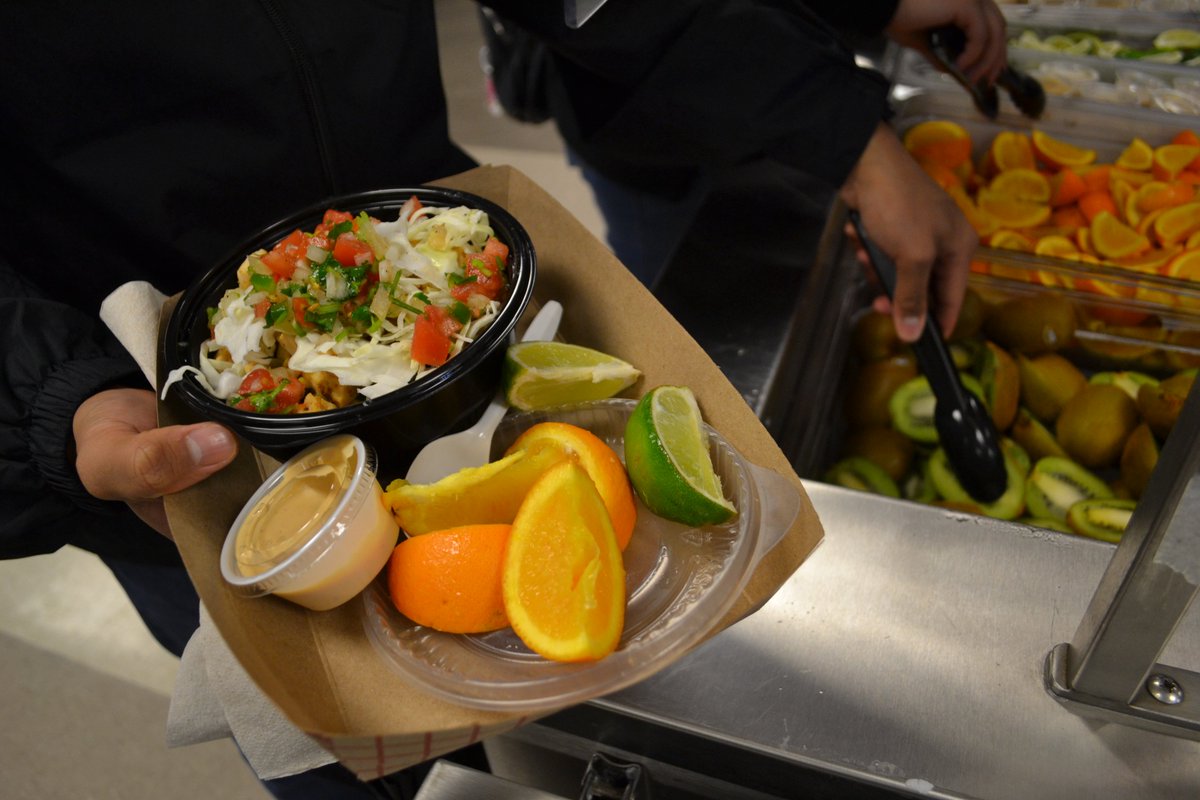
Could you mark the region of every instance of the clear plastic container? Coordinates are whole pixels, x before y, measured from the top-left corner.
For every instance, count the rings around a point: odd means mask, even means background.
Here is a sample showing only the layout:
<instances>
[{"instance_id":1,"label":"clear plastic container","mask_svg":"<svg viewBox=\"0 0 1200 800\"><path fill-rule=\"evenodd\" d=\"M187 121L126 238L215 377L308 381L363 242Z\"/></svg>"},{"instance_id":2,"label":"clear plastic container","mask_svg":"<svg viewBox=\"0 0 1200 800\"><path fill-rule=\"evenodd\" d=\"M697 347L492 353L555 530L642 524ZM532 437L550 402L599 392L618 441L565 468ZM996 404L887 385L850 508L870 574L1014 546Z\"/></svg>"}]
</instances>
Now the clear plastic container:
<instances>
[{"instance_id":1,"label":"clear plastic container","mask_svg":"<svg viewBox=\"0 0 1200 800\"><path fill-rule=\"evenodd\" d=\"M363 596L364 625L379 654L403 677L452 702L478 708L509 711L548 709L574 704L628 686L658 671L705 637L730 609L761 559L783 537L799 511L800 495L786 478L747 462L723 437L709 427L709 446L716 471L739 514L727 525L695 528L658 518L639 503L637 527L624 555L628 599L624 632L616 652L594 663L561 663L547 660L529 651L510 629L475 635L446 634L414 624L393 608L384 579L377 580ZM636 403L616 398L584 406L508 416L497 432L494 452L499 453L530 425L547 420L569 422L592 431L622 455L625 424Z\"/></svg>"},{"instance_id":2,"label":"clear plastic container","mask_svg":"<svg viewBox=\"0 0 1200 800\"><path fill-rule=\"evenodd\" d=\"M398 539L399 527L384 505L382 490L376 478L377 461L374 450L352 435L338 435L314 444L280 466L246 503L228 533L220 557L223 578L240 593L247 596L276 595L313 610L325 610L341 605L362 592L384 567Z\"/></svg>"}]
</instances>

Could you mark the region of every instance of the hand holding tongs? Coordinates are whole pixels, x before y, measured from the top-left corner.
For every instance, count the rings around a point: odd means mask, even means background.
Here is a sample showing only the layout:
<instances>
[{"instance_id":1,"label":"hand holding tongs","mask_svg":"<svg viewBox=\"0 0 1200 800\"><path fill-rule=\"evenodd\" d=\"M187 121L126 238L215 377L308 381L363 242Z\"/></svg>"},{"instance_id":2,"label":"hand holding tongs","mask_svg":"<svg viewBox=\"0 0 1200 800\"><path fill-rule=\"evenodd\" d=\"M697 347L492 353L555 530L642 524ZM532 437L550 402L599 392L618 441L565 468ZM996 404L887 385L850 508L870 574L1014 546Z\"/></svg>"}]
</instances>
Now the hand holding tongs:
<instances>
[{"instance_id":1,"label":"hand holding tongs","mask_svg":"<svg viewBox=\"0 0 1200 800\"><path fill-rule=\"evenodd\" d=\"M999 111L999 99L995 86L982 80L972 84L955 62L966 46L966 38L964 32L956 26L946 26L932 30L929 34L930 50L941 65L970 94L975 105L988 119L995 119ZM1045 109L1046 99L1044 89L1036 79L1007 65L997 78L997 84L1007 91L1014 104L1024 115L1037 119Z\"/></svg>"}]
</instances>

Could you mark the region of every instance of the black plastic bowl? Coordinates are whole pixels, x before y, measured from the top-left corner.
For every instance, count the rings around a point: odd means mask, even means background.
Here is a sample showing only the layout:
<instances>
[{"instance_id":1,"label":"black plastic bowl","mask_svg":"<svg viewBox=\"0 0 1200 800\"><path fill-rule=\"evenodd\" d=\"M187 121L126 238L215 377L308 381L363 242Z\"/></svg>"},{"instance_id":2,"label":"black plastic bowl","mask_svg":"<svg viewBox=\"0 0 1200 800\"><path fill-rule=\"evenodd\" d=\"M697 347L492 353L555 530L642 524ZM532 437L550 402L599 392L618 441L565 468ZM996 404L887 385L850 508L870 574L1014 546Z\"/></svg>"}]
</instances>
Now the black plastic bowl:
<instances>
[{"instance_id":1,"label":"black plastic bowl","mask_svg":"<svg viewBox=\"0 0 1200 800\"><path fill-rule=\"evenodd\" d=\"M414 195L425 205L444 207L465 206L485 210L496 237L509 246L507 295L499 316L483 334L444 365L408 385L384 395L343 408L306 414L276 415L242 411L209 394L190 372L170 388L198 416L224 424L258 449L283 460L316 441L338 433L351 433L374 445L380 457L380 476L384 481L402 476L413 456L428 441L471 424L498 390L505 349L533 291L537 263L532 242L523 227L503 208L483 198L465 192L427 187L372 191L336 197L305 208L252 236L192 285L181 298L167 325L163 357L167 371L187 365L199 368L199 345L209 337L207 309L216 306L224 292L237 284L236 271L247 254L259 248L269 249L294 229L313 230L329 207L357 214L364 210L382 221L394 220L404 202Z\"/></svg>"}]
</instances>

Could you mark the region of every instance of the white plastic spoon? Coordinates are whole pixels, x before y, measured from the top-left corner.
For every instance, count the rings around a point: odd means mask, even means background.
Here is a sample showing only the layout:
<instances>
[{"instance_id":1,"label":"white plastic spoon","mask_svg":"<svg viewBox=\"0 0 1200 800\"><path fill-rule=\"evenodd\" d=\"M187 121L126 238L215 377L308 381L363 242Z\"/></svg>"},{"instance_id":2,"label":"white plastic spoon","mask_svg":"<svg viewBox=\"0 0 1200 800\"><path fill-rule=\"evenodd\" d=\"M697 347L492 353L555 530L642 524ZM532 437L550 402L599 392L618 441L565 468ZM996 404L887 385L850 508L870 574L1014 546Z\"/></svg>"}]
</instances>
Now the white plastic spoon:
<instances>
[{"instance_id":1,"label":"white plastic spoon","mask_svg":"<svg viewBox=\"0 0 1200 800\"><path fill-rule=\"evenodd\" d=\"M477 422L468 429L441 437L426 444L418 453L407 471L406 480L411 483L424 484L435 482L463 468L481 466L489 461L493 433L508 409L501 391L487 407ZM546 341L554 338L562 315L562 305L552 300L544 304L530 323L522 337L522 341Z\"/></svg>"}]
</instances>

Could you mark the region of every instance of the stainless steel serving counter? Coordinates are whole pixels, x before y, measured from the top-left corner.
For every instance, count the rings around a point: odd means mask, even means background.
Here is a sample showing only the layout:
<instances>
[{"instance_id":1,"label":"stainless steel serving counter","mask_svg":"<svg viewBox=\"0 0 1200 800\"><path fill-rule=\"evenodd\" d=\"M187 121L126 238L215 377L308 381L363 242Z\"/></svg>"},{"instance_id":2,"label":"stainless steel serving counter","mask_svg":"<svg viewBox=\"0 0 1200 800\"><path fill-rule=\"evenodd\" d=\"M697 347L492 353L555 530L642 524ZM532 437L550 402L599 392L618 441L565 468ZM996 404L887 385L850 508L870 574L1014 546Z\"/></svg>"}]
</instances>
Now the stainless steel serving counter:
<instances>
[{"instance_id":1,"label":"stainless steel serving counter","mask_svg":"<svg viewBox=\"0 0 1200 800\"><path fill-rule=\"evenodd\" d=\"M806 486L826 529L827 539L767 606L713 639L676 665L629 690L550 717L513 736L524 744L587 759L589 746L648 764L648 772L681 796L820 798L901 795L953 798L1200 798L1200 743L1120 725L1092 722L1063 707L1044 687L1043 666L1052 647L1071 639L1115 547L1087 539L876 497L810 481ZM1173 637L1170 663L1200 665L1200 636L1192 613ZM729 782L718 796L698 787L696 773ZM542 759L535 775L519 774L523 782L544 779L550 772Z\"/></svg>"}]
</instances>

